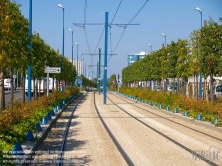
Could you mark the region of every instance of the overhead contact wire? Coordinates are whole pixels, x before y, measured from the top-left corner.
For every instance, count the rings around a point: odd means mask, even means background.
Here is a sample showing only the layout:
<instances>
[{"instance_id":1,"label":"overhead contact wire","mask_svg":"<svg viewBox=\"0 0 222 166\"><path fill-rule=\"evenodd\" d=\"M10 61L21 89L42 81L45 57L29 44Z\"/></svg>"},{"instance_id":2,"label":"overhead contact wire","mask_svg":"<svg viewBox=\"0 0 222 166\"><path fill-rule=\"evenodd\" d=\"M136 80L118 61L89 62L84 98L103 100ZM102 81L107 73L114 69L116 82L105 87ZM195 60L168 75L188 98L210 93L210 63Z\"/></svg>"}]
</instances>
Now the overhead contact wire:
<instances>
[{"instance_id":1,"label":"overhead contact wire","mask_svg":"<svg viewBox=\"0 0 222 166\"><path fill-rule=\"evenodd\" d=\"M124 29L117 44L113 52L115 52L123 36L123 34L124 34L127 27L136 17L142 10L146 5L147 4L149 0L146 0L146 1L140 8L137 12L132 18L126 26L124 26Z\"/></svg>"},{"instance_id":2,"label":"overhead contact wire","mask_svg":"<svg viewBox=\"0 0 222 166\"><path fill-rule=\"evenodd\" d=\"M108 61L108 64L111 58L113 53L112 46L112 40L111 36L112 38L111 33L112 24L114 20L119 9L122 2L122 0L121 0L116 11L114 16L109 26L110 32L110 46L111 54Z\"/></svg>"},{"instance_id":3,"label":"overhead contact wire","mask_svg":"<svg viewBox=\"0 0 222 166\"><path fill-rule=\"evenodd\" d=\"M111 26L113 22L119 9L122 2L122 0L121 0L116 11L114 16L111 22Z\"/></svg>"}]
</instances>

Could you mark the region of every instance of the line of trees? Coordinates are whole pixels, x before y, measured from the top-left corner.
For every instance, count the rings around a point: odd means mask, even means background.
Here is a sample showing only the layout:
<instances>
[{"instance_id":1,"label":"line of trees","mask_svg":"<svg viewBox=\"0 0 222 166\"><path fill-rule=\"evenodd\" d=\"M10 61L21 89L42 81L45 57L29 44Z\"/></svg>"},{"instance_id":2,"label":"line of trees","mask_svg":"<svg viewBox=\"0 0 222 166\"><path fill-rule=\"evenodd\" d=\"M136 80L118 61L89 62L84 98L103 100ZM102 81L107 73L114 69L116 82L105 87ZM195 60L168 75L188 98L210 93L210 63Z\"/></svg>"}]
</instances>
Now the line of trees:
<instances>
[{"instance_id":1,"label":"line of trees","mask_svg":"<svg viewBox=\"0 0 222 166\"><path fill-rule=\"evenodd\" d=\"M222 25L215 22L210 18L207 25L202 28L203 29L193 31L190 36L190 41L186 40L179 39L175 42L173 41L166 47L153 52L142 59L134 63L130 66L125 67L122 71L122 80L125 86L135 81L162 80L162 82L168 78L173 78L173 80L178 79L183 79L186 83L189 77L195 77L198 83L198 79L197 78L201 72L205 81L209 75L211 79L210 89L212 90L213 76L222 76ZM222 18L219 19L222 21Z\"/></svg>"},{"instance_id":2,"label":"line of trees","mask_svg":"<svg viewBox=\"0 0 222 166\"><path fill-rule=\"evenodd\" d=\"M5 107L4 84L4 72L10 70L11 84L11 102L13 102L13 77L14 71L19 71L23 76L23 102L25 102L25 79L27 72L28 65L31 64L32 68L32 74L33 80L47 77L43 70L48 66L60 67L64 62L64 69L62 68L61 74L50 74L50 77L52 77L59 81L64 79L67 84L75 82L76 69L67 58L63 58L60 54L53 49L42 39L38 33L34 32L32 36L29 36L29 23L28 19L24 18L19 9L20 5L10 2L10 0L1 0L0 7L0 70L0 113ZM32 49L30 52L29 45L31 39L32 41ZM86 78L84 78L85 82L92 83Z\"/></svg>"}]
</instances>

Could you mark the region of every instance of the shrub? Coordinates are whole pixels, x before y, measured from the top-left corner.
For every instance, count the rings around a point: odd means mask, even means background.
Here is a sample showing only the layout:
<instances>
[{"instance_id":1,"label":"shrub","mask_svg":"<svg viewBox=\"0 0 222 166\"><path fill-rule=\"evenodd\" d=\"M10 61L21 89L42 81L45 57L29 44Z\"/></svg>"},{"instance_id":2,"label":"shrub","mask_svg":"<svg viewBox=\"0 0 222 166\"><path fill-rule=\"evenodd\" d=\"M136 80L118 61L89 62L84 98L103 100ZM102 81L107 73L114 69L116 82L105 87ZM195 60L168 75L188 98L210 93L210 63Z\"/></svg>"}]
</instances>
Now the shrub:
<instances>
[{"instance_id":1,"label":"shrub","mask_svg":"<svg viewBox=\"0 0 222 166\"><path fill-rule=\"evenodd\" d=\"M207 101L203 100L197 100L193 98L188 97L181 94L178 94L170 92L171 93L164 91L159 92L155 91L152 91L149 89L133 88L121 87L120 90L121 93L127 94L136 97L140 97L138 98L147 100L146 99L153 102L156 102L163 105L163 107L168 106L172 107L173 108L178 108L179 111L188 110L189 112L189 116L193 117L194 118L199 114L197 113L201 113L203 117L203 120L210 121L212 121L215 117L219 117L220 118L218 119L222 119L222 99L214 102L212 103L208 103ZM218 123L221 124L221 121L219 120Z\"/></svg>"},{"instance_id":2,"label":"shrub","mask_svg":"<svg viewBox=\"0 0 222 166\"><path fill-rule=\"evenodd\" d=\"M10 106L0 114L0 148L4 150L10 150L14 144L16 140L23 142L28 130L36 131L35 127L36 123L40 122L43 116L47 115L52 109L62 101L75 94L79 92L80 91L76 88L72 87L73 88L66 88L65 92L57 91L51 93L48 97L46 96L39 97L38 100L32 100L31 102L27 102L23 104L16 100L12 103L14 104Z\"/></svg>"}]
</instances>

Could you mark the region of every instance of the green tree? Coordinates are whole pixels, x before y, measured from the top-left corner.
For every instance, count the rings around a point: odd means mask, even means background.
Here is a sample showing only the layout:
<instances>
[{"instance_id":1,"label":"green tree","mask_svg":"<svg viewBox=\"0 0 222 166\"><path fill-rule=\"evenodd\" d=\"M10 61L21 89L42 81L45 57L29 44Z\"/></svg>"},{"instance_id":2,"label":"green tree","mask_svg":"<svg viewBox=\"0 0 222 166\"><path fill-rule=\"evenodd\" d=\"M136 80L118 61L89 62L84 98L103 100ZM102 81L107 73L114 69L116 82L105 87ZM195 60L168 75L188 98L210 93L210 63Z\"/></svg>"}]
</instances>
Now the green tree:
<instances>
[{"instance_id":1,"label":"green tree","mask_svg":"<svg viewBox=\"0 0 222 166\"><path fill-rule=\"evenodd\" d=\"M213 84L213 76L221 76L222 74L222 68L221 70L222 64L221 65L222 59L222 41L221 43L222 37L222 26L215 22L211 19L208 23L209 25L206 26L201 29L200 44L201 56L200 54L199 58L201 73L203 73L204 77L210 76L210 80L211 84L210 83L211 89L210 87L211 93L211 100L213 97L213 92L212 94Z\"/></svg>"},{"instance_id":2,"label":"green tree","mask_svg":"<svg viewBox=\"0 0 222 166\"><path fill-rule=\"evenodd\" d=\"M8 0L2 0L0 4L0 8L1 12L0 17L0 64L0 109L1 112L3 110L5 106L4 101L4 72L3 72L6 68L10 68L11 72L11 81L12 77L14 68L18 69L19 68L25 65L27 61L28 45L28 21L21 15L18 4L12 3ZM11 91L11 101L13 101L13 92ZM13 87L12 82L11 83L12 90Z\"/></svg>"},{"instance_id":3,"label":"green tree","mask_svg":"<svg viewBox=\"0 0 222 166\"><path fill-rule=\"evenodd\" d=\"M108 82L110 90L112 90L116 91L117 89L117 83L116 76L117 78L116 74L112 74L109 79L109 84Z\"/></svg>"}]
</instances>

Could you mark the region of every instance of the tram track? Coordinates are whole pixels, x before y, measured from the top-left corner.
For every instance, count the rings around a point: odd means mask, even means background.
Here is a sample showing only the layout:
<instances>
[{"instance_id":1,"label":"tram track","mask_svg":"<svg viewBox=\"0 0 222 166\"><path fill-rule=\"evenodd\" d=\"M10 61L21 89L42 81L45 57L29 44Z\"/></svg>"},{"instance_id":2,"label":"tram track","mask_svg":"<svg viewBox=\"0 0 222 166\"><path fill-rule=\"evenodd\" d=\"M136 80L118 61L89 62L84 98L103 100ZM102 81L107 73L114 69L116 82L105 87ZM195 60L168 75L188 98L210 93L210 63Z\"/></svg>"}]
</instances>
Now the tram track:
<instances>
[{"instance_id":1,"label":"tram track","mask_svg":"<svg viewBox=\"0 0 222 166\"><path fill-rule=\"evenodd\" d=\"M146 164L150 163L160 165L163 163L171 164L170 159L178 153L180 156L184 155L190 160L186 162L184 159L182 160L189 164L195 162L188 158L194 154L203 165L207 164L212 165L219 165L198 153L195 154L191 147L200 147L187 145L175 139L168 133L163 132L148 122L149 122L149 117L141 116L141 113L136 113L136 110L145 109L143 108L135 107L134 103L126 101L120 97L115 95L107 96L108 102L107 106L101 103L101 96L92 93L86 97L91 99L83 101L86 95L80 97L74 102L67 106L60 118L58 123L57 122L53 125L54 131L50 131L47 137L47 141L40 146L39 151L57 151L61 152L53 155L55 156L48 156L52 154L47 154L48 159L43 159L44 161L48 161L48 163L38 164L39 166L44 165L50 166L54 165L59 166L65 165L69 161L85 161L85 164L94 164L99 163L104 165L104 161L108 156L109 163L113 163L117 161L123 165L137 165L141 163ZM159 157L154 157L153 154L158 155L164 155ZM128 110L127 111L128 106L134 109ZM168 154L169 150L171 154L168 156L164 156ZM165 117L159 116L159 120ZM115 151L115 155L109 153ZM167 148L167 150L163 149L161 147ZM163 160L167 158L167 162ZM122 106L126 104L127 106ZM156 143L158 147L155 146Z\"/></svg>"},{"instance_id":2,"label":"tram track","mask_svg":"<svg viewBox=\"0 0 222 166\"><path fill-rule=\"evenodd\" d=\"M196 129L190 127L183 124L170 119L165 117L153 112L139 106L134 104L135 103L132 103L124 99L123 99L117 95L115 95L112 93L109 94L116 96L114 97L117 97L122 100L128 103L128 104L132 104L133 106L145 111L152 114L157 116L161 118L171 122L175 124L179 125L183 127L191 130L201 134L208 137L212 138L219 141L222 141L222 139L219 138L209 134L207 134L203 132Z\"/></svg>"},{"instance_id":3,"label":"tram track","mask_svg":"<svg viewBox=\"0 0 222 166\"><path fill-rule=\"evenodd\" d=\"M73 131L69 128L74 125L79 123L72 120L78 118L74 116L74 114L82 100L85 98L85 94L84 96L80 97L76 102L71 104L71 109L72 111L64 116L59 117L59 120L62 120L62 125L60 121L58 125L56 121L53 125L54 131L50 130L46 137L40 145L37 152L39 152L42 157L37 154L37 158L33 158L35 161L31 165L35 165L37 164L41 166L46 165L46 166L50 166L54 165L59 166L65 165L70 161L72 161L72 159L68 159L68 157L66 153L72 152L70 154L73 152L66 148L68 143L70 147L70 143L71 135L68 133L73 133ZM115 149L119 151L120 156L122 156L128 166L134 166L133 162L131 160L125 152L112 133L102 118L97 108L95 100L95 93L94 96L94 101L95 111L103 125L103 126L110 137L110 142L114 141L113 142L112 147L115 143L116 147ZM74 158L73 163L74 164L75 162L78 166L77 162L78 158ZM67 123L66 121L65 123L63 119L68 119ZM59 140L54 140L55 137L59 138ZM50 152L57 152L54 154L50 154ZM62 136L62 140L60 137L61 133L63 133ZM45 143L44 144L45 139L49 140ZM65 128L65 129L61 131L61 128ZM67 110L63 111L67 113ZM28 165L30 164L22 164L24 165ZM71 110L69 109L68 113ZM81 161L80 158L79 161ZM40 153L43 152L42 154Z\"/></svg>"},{"instance_id":4,"label":"tram track","mask_svg":"<svg viewBox=\"0 0 222 166\"><path fill-rule=\"evenodd\" d=\"M74 107L72 112L67 123L63 136L62 143L60 150L60 152L64 152L66 149L66 144L67 138L69 131L70 125L73 118L74 112L75 112L77 107L82 100L84 99L85 95L81 98L80 99L76 104L75 107ZM63 164L63 154L65 153L59 153L56 164L56 166L62 166Z\"/></svg>"},{"instance_id":5,"label":"tram track","mask_svg":"<svg viewBox=\"0 0 222 166\"><path fill-rule=\"evenodd\" d=\"M107 132L117 148L123 157L126 162L129 166L134 166L134 164L127 154L122 147L115 137L112 133L111 131L103 119L100 113L99 112L99 111L96 105L95 98L95 92L94 95L94 105L97 113L100 119L100 120L102 123Z\"/></svg>"},{"instance_id":6,"label":"tram track","mask_svg":"<svg viewBox=\"0 0 222 166\"><path fill-rule=\"evenodd\" d=\"M143 125L147 127L153 131L157 133L166 139L170 141L181 148L188 152L192 155L194 154L194 151L186 146L175 140L169 136L156 129L150 125L146 123L141 120L140 119L140 118L134 116L124 109L119 106L111 99L107 96L107 99L111 101L112 105L113 104L128 115ZM202 158L204 157L200 154L197 153L195 154L198 159L202 160L206 163L213 166L216 166L219 165L210 160L206 158Z\"/></svg>"},{"instance_id":7,"label":"tram track","mask_svg":"<svg viewBox=\"0 0 222 166\"><path fill-rule=\"evenodd\" d=\"M68 136L70 124L74 114L79 104L85 97L85 95L82 95L74 100L74 103L72 103L64 107L64 110L57 115L56 120L52 122L50 129L47 129L46 133L44 133L44 138L41 138L41 141L38 146L32 154L30 158L25 159L31 162L22 164L22 166L30 165L49 166L55 165L58 166L62 166L63 164L63 155L65 151L66 147L67 136ZM69 122L64 122L67 118ZM61 133L63 133L62 138L60 137ZM66 128L63 130L61 129Z\"/></svg>"}]
</instances>

